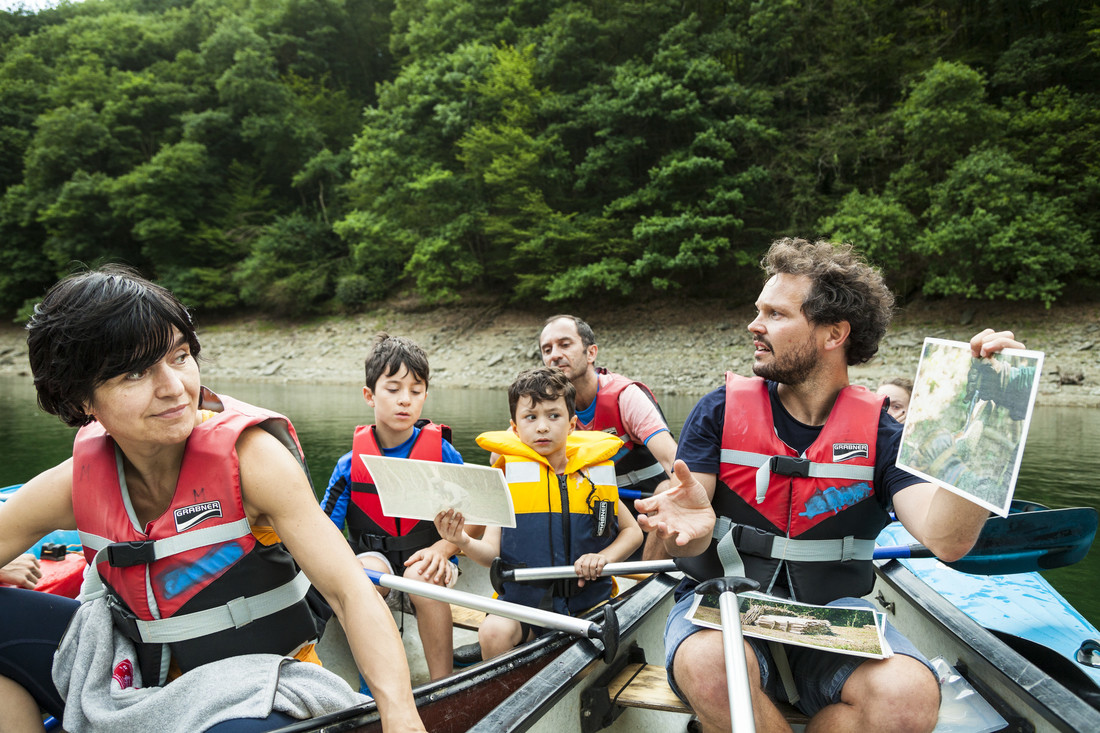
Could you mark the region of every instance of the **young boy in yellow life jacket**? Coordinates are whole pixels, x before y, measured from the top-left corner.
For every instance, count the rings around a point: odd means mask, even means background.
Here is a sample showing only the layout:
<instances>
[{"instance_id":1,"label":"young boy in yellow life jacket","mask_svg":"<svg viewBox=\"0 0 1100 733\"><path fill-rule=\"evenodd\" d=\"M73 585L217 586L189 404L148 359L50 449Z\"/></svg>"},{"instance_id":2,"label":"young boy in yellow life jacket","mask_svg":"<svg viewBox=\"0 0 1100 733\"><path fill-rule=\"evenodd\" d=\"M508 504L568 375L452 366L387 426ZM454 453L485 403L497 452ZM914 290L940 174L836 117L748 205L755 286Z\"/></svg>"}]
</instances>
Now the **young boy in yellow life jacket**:
<instances>
[{"instance_id":1,"label":"young boy in yellow life jacket","mask_svg":"<svg viewBox=\"0 0 1100 733\"><path fill-rule=\"evenodd\" d=\"M482 539L474 539L464 531L464 517L450 508L434 519L440 534L481 565L489 566L498 555L503 562L533 567L573 565L580 578L538 583L504 583L500 597L505 600L573 615L611 597L613 580L598 577L605 564L625 560L640 544L644 535L633 517L619 499L612 458L623 444L617 437L601 432L575 430L575 387L558 368L538 367L522 372L509 388L510 430L487 432L477 438L478 445L493 452L492 465L505 471L516 515L516 528L486 527ZM537 629L515 620L489 615L478 630L483 659L494 657L535 636Z\"/></svg>"}]
</instances>

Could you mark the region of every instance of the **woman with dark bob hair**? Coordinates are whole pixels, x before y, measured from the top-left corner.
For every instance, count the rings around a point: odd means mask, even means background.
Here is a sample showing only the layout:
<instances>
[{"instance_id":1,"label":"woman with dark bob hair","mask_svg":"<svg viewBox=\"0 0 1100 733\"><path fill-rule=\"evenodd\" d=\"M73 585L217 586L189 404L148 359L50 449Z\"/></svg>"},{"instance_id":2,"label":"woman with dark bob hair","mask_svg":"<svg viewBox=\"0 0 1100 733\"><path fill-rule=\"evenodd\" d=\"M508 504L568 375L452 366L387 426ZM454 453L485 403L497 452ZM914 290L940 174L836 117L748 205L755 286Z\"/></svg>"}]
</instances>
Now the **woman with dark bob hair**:
<instances>
[{"instance_id":1,"label":"woman with dark bob hair","mask_svg":"<svg viewBox=\"0 0 1100 733\"><path fill-rule=\"evenodd\" d=\"M407 661L393 618L340 534L317 505L293 425L283 416L211 392L199 384L199 343L188 312L171 293L123 267L109 266L65 278L49 290L27 325L29 356L41 408L78 428L71 458L31 479L0 507L0 566L6 565L52 529L78 529L89 565L80 602L32 591L0 587L0 702L6 730L42 730L42 709L63 721L66 730L267 730L365 700L318 664L289 663L287 657L317 663L313 645L323 628L321 608L309 592L311 584L324 596L342 624L359 667L377 701L386 731L424 731L412 697Z\"/></svg>"}]
</instances>

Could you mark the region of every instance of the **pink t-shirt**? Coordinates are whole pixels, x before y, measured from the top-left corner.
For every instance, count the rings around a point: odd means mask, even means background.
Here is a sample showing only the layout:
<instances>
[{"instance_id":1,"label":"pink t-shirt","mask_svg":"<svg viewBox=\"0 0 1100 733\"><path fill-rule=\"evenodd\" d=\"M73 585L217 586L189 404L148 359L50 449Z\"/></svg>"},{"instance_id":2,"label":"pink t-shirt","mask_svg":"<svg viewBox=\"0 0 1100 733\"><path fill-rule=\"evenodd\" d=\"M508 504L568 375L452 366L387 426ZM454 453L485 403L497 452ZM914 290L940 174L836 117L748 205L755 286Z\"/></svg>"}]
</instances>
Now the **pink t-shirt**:
<instances>
[{"instance_id":1,"label":"pink t-shirt","mask_svg":"<svg viewBox=\"0 0 1100 733\"><path fill-rule=\"evenodd\" d=\"M654 403L636 384L631 384L620 393L619 404L620 414L625 428L632 442L643 444L659 431L669 429ZM577 430L601 430L607 426L595 426L591 423L583 423L578 419ZM613 377L601 374L597 376L601 388L610 382Z\"/></svg>"}]
</instances>

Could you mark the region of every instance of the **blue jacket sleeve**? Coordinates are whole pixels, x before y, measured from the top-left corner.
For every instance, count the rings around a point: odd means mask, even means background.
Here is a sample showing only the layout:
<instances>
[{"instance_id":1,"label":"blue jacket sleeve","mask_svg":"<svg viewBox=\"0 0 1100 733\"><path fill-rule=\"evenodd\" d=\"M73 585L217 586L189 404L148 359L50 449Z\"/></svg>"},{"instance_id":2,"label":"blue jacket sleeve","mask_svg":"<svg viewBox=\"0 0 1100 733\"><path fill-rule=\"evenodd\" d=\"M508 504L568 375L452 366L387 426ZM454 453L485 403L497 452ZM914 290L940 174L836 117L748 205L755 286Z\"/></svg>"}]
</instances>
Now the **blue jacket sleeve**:
<instances>
[{"instance_id":1,"label":"blue jacket sleeve","mask_svg":"<svg viewBox=\"0 0 1100 733\"><path fill-rule=\"evenodd\" d=\"M321 502L321 507L339 529L343 531L345 523L348 504L350 496L350 472L352 453L350 451L339 459L334 469Z\"/></svg>"},{"instance_id":2,"label":"blue jacket sleeve","mask_svg":"<svg viewBox=\"0 0 1100 733\"><path fill-rule=\"evenodd\" d=\"M442 446L442 462L454 464L464 464L464 461L460 453L448 442L444 439Z\"/></svg>"}]
</instances>

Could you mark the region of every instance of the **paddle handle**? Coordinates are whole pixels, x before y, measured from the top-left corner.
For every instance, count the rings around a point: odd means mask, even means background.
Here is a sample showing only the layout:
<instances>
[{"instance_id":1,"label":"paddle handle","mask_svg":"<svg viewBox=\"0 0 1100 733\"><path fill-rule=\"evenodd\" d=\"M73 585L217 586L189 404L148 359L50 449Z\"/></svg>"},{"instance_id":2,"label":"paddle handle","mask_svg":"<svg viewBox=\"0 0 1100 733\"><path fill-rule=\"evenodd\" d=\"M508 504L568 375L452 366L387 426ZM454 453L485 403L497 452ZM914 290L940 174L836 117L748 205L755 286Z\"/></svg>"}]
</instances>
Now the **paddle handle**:
<instances>
[{"instance_id":1,"label":"paddle handle","mask_svg":"<svg viewBox=\"0 0 1100 733\"><path fill-rule=\"evenodd\" d=\"M742 632L738 597L733 591L727 591L719 594L719 607L722 630L724 661L727 679L727 693L731 719L735 733L755 733L755 727L745 649Z\"/></svg>"},{"instance_id":2,"label":"paddle handle","mask_svg":"<svg viewBox=\"0 0 1100 733\"><path fill-rule=\"evenodd\" d=\"M873 559L895 559L928 558L934 557L933 552L923 545L918 543L913 543L907 545L885 546L876 547L873 552Z\"/></svg>"},{"instance_id":3,"label":"paddle handle","mask_svg":"<svg viewBox=\"0 0 1100 733\"><path fill-rule=\"evenodd\" d=\"M601 638L601 629L594 622L462 591L384 573L365 568L366 575L377 585L439 601L450 603L546 628L564 631L573 635L589 638Z\"/></svg>"},{"instance_id":4,"label":"paddle handle","mask_svg":"<svg viewBox=\"0 0 1100 733\"><path fill-rule=\"evenodd\" d=\"M535 568L507 568L500 570L501 579L507 582L529 582L578 577L573 565ZM638 561L611 563L606 564L600 573L600 577L615 576L642 573L676 572L678 569L674 560L664 560L646 561ZM873 552L873 559L910 558L924 558L933 556L928 548L918 543L906 545L876 547Z\"/></svg>"},{"instance_id":5,"label":"paddle handle","mask_svg":"<svg viewBox=\"0 0 1100 733\"><path fill-rule=\"evenodd\" d=\"M502 581L510 582L531 582L556 579L578 577L573 565L536 568L514 568L501 570ZM641 573L675 572L677 569L673 560L661 560L657 561L637 561L606 564L600 573L600 577L605 577Z\"/></svg>"}]
</instances>

